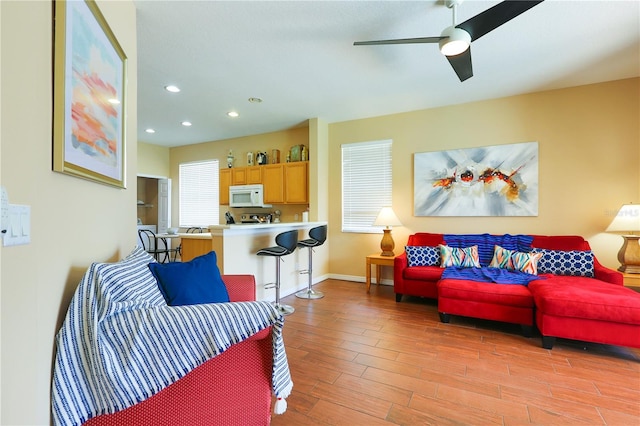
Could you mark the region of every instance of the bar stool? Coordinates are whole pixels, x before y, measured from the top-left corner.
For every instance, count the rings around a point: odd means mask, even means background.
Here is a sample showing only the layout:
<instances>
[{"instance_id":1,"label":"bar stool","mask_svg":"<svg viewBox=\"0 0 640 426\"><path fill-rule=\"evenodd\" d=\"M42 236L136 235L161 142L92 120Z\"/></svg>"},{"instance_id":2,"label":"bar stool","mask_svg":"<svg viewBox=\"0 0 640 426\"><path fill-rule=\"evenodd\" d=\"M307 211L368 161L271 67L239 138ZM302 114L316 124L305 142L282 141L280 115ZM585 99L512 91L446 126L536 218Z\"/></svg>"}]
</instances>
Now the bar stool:
<instances>
[{"instance_id":1,"label":"bar stool","mask_svg":"<svg viewBox=\"0 0 640 426\"><path fill-rule=\"evenodd\" d=\"M297 243L298 248L307 247L309 252L308 269L300 271L300 274L308 274L308 288L300 291L295 294L297 298L314 299L319 299L325 296L323 293L312 290L312 254L313 248L321 245L326 241L327 231L327 225L320 226L310 229L309 234L309 239L302 240Z\"/></svg>"},{"instance_id":2,"label":"bar stool","mask_svg":"<svg viewBox=\"0 0 640 426\"><path fill-rule=\"evenodd\" d=\"M296 248L298 240L298 230L292 230L278 234L275 239L277 246L265 248L258 250L256 254L259 256L270 256L277 257L276 262L276 282L273 284L265 285L265 289L272 288L276 288L276 293L275 308L283 315L289 315L293 313L295 309L291 306L287 305L282 305L280 302L280 265L281 257L293 253Z\"/></svg>"}]
</instances>

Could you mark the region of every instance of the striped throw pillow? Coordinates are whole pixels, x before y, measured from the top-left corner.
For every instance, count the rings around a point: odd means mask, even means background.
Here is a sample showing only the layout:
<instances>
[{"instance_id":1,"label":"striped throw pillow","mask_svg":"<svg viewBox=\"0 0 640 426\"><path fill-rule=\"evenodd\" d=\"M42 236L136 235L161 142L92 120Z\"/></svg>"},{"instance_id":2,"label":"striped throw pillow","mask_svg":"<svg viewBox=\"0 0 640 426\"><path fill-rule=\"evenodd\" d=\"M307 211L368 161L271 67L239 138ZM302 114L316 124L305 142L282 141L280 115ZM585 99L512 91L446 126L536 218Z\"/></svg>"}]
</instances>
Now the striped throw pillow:
<instances>
[{"instance_id":1,"label":"striped throw pillow","mask_svg":"<svg viewBox=\"0 0 640 426\"><path fill-rule=\"evenodd\" d=\"M461 267L473 267L480 268L480 265L477 245L463 248L455 248L444 245L439 245L441 258L441 266L442 268L454 266Z\"/></svg>"}]
</instances>

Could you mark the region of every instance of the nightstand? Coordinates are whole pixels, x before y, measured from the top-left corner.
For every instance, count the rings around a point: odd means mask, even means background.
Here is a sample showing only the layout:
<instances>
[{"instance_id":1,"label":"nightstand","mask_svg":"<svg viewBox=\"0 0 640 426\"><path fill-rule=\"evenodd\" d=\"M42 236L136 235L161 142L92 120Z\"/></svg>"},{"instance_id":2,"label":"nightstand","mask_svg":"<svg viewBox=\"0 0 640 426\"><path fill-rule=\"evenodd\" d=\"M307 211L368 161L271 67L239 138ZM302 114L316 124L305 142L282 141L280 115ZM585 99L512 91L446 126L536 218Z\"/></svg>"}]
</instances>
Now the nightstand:
<instances>
[{"instance_id":1,"label":"nightstand","mask_svg":"<svg viewBox=\"0 0 640 426\"><path fill-rule=\"evenodd\" d=\"M623 280L624 286L627 286L640 287L640 274L635 274L623 273Z\"/></svg>"},{"instance_id":2,"label":"nightstand","mask_svg":"<svg viewBox=\"0 0 640 426\"><path fill-rule=\"evenodd\" d=\"M393 268L394 264L394 260L396 256L383 256L379 253L366 256L366 290L368 294L370 292L371 280L371 266L372 264L376 265L376 282L379 286L380 282L380 272L381 266L389 266Z\"/></svg>"}]
</instances>

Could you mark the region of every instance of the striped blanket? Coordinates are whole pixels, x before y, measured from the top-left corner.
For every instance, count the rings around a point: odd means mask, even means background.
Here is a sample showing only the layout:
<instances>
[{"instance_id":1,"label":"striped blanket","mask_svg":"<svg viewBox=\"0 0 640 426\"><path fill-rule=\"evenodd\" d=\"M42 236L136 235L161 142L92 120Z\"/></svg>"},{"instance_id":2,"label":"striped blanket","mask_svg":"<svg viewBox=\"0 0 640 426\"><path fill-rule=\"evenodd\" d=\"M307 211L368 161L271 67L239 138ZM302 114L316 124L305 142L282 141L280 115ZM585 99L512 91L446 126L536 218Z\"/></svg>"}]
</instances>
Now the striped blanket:
<instances>
[{"instance_id":1,"label":"striped blanket","mask_svg":"<svg viewBox=\"0 0 640 426\"><path fill-rule=\"evenodd\" d=\"M507 234L499 235L486 234L445 234L443 238L447 245L456 248L462 248L477 245L478 249L480 264L482 266L488 266L493 256L495 244L504 248L524 252L530 252L533 237L528 235L511 235Z\"/></svg>"},{"instance_id":2,"label":"striped blanket","mask_svg":"<svg viewBox=\"0 0 640 426\"><path fill-rule=\"evenodd\" d=\"M191 370L237 343L272 325L273 351L272 388L278 398L287 398L292 386L282 335L284 319L269 302L242 302L167 307L147 263L155 261L145 252L137 247L129 256L117 263L93 263L85 274L74 295L62 327L57 336L57 346L52 391L52 410L55 425L79 425L97 415L119 411L150 397L187 374Z\"/></svg>"}]
</instances>

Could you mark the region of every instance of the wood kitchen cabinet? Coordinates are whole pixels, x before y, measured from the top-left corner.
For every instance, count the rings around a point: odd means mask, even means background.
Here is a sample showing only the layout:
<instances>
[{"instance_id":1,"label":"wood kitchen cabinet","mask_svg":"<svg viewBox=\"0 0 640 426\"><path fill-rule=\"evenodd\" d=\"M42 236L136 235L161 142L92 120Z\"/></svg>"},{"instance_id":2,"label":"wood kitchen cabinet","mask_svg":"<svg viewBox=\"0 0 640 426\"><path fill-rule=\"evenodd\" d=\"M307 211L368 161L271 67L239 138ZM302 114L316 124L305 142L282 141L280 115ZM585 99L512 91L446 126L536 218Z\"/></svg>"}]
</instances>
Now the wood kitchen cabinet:
<instances>
[{"instance_id":1,"label":"wood kitchen cabinet","mask_svg":"<svg viewBox=\"0 0 640 426\"><path fill-rule=\"evenodd\" d=\"M245 168L247 169L246 176L247 184L261 184L262 182L262 171L264 166L254 166L250 167Z\"/></svg>"},{"instance_id":2,"label":"wood kitchen cabinet","mask_svg":"<svg viewBox=\"0 0 640 426\"><path fill-rule=\"evenodd\" d=\"M236 168L231 168L231 184L234 185L242 185L247 184L247 167L238 167Z\"/></svg>"},{"instance_id":3,"label":"wood kitchen cabinet","mask_svg":"<svg viewBox=\"0 0 640 426\"><path fill-rule=\"evenodd\" d=\"M292 163L286 163L284 167L284 179L285 203L300 204L308 204L308 162L294 162Z\"/></svg>"},{"instance_id":4,"label":"wood kitchen cabinet","mask_svg":"<svg viewBox=\"0 0 640 426\"><path fill-rule=\"evenodd\" d=\"M281 204L285 202L284 191L284 175L283 168L284 164L281 163L277 164L272 164L261 166L263 169L262 174L264 193L264 202L268 204Z\"/></svg>"},{"instance_id":5,"label":"wood kitchen cabinet","mask_svg":"<svg viewBox=\"0 0 640 426\"><path fill-rule=\"evenodd\" d=\"M229 187L231 184L231 169L220 169L219 174L219 199L221 205L229 205Z\"/></svg>"},{"instance_id":6,"label":"wood kitchen cabinet","mask_svg":"<svg viewBox=\"0 0 640 426\"><path fill-rule=\"evenodd\" d=\"M229 185L262 184L264 188L264 202L268 204L308 204L308 162L294 162L288 163L269 164L262 166L239 167L228 169L220 169L220 205L229 205Z\"/></svg>"}]
</instances>

